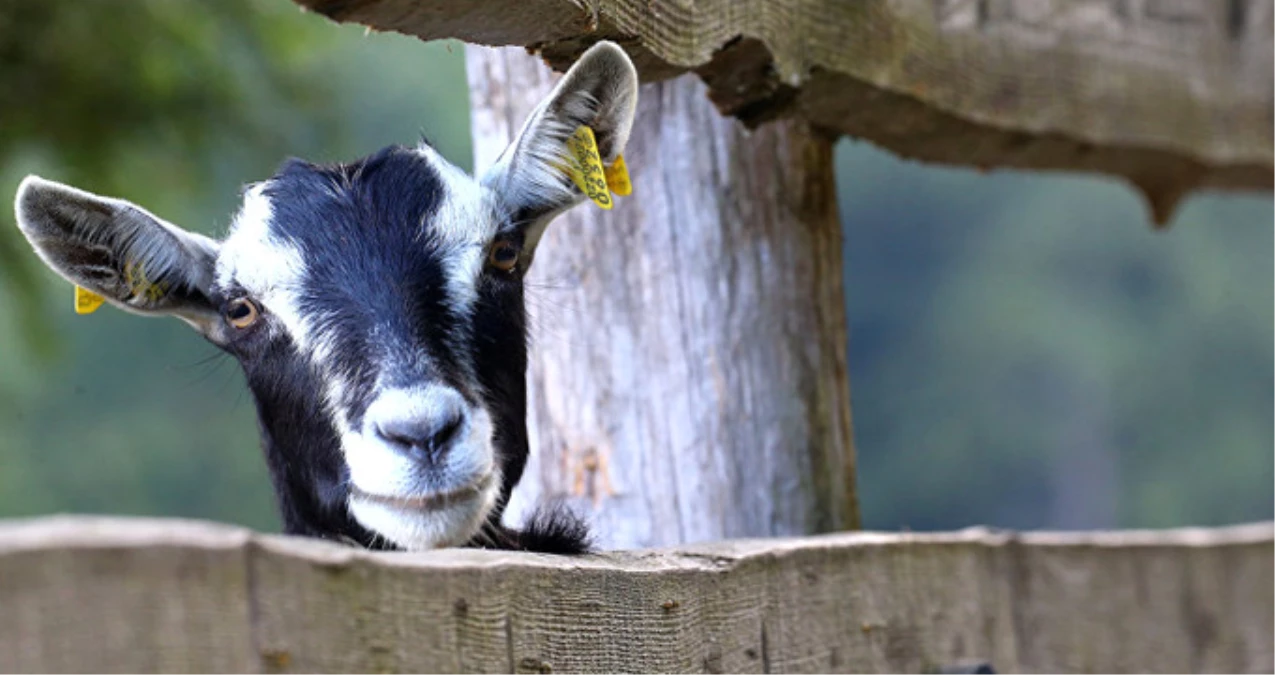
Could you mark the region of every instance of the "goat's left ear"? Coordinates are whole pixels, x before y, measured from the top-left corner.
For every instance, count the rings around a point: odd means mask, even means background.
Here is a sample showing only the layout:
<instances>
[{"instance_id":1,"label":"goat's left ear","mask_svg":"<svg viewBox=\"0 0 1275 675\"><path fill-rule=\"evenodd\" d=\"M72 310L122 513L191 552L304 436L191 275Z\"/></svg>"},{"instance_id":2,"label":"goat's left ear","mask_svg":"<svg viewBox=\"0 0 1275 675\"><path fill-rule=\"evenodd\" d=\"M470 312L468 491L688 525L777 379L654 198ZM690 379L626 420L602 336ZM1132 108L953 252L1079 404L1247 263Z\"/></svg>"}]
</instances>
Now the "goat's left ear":
<instances>
[{"instance_id":1,"label":"goat's left ear","mask_svg":"<svg viewBox=\"0 0 1275 675\"><path fill-rule=\"evenodd\" d=\"M572 162L567 140L581 127L588 126L594 134L601 162L609 166L621 155L627 143L633 122L638 94L638 76L628 56L615 43L604 41L593 46L570 68L546 99L534 110L517 137L482 178L482 183L502 199L515 222L525 223L524 258L529 259L546 225L557 215L587 198L565 170Z\"/></svg>"},{"instance_id":2,"label":"goat's left ear","mask_svg":"<svg viewBox=\"0 0 1275 675\"><path fill-rule=\"evenodd\" d=\"M205 332L218 315L208 296L213 282L218 244L205 236L180 229L130 202L105 197L30 175L20 184L14 204L19 228L46 264L65 279L130 312L147 315L175 315Z\"/></svg>"}]
</instances>

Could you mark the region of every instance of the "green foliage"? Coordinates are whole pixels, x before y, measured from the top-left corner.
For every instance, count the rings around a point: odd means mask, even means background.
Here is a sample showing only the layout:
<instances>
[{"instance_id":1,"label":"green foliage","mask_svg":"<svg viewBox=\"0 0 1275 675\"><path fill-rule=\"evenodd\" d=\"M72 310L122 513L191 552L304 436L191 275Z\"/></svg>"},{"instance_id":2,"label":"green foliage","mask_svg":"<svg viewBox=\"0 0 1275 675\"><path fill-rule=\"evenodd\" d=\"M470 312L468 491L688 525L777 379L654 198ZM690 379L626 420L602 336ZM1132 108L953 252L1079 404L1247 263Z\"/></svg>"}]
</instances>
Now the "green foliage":
<instances>
[{"instance_id":1,"label":"green foliage","mask_svg":"<svg viewBox=\"0 0 1275 675\"><path fill-rule=\"evenodd\" d=\"M1097 527L1208 524L1267 518L1272 514L1272 269L1272 205L1269 195L1208 195L1190 200L1167 233L1154 232L1134 191L1110 180L1052 175L994 174L908 165L861 146L846 144L840 154L841 192L846 223L851 368L863 507L868 526L931 529L985 523L1014 527Z\"/></svg>"},{"instance_id":2,"label":"green foliage","mask_svg":"<svg viewBox=\"0 0 1275 675\"><path fill-rule=\"evenodd\" d=\"M243 183L268 177L289 154L319 161L351 159L393 142L414 143L424 130L449 157L468 163L469 147L461 49L444 44L425 45L403 36L373 35L302 13L291 3L271 0L47 2L43 0L13 0L0 19L0 184L12 191L27 172L135 201L183 227L218 235L228 223ZM199 516L269 529L276 527L272 493L258 447L255 412L236 365L176 321L143 319L108 308L86 317L72 314L71 287L40 264L14 226L11 213L0 214L0 340L7 346L0 358L0 518L61 511Z\"/></svg>"},{"instance_id":3,"label":"green foliage","mask_svg":"<svg viewBox=\"0 0 1275 675\"><path fill-rule=\"evenodd\" d=\"M120 0L71 3L37 0L9 0L0 16L0 109L5 111L0 131L0 158L35 152L59 168L63 181L92 184L106 193L122 191L131 182L114 168L118 156L143 145L162 153L200 154L211 150L210 142L233 133L245 143L282 149L281 136L257 114L261 100L286 97L294 101L322 98L325 88L322 79L286 77L281 73L308 31L298 22L271 21L276 12L263 12L264 5L243 0L206 0L200 3L159 0ZM48 355L54 336L34 306L42 300L35 261L12 229L6 228L0 236L0 278L17 291L10 297L31 320L24 331L30 345ZM178 160L169 165L205 180L210 166Z\"/></svg>"},{"instance_id":4,"label":"green foliage","mask_svg":"<svg viewBox=\"0 0 1275 675\"><path fill-rule=\"evenodd\" d=\"M851 375L864 511L868 527L950 528L979 523L1019 527L1220 523L1272 516L1272 204L1269 196L1201 196L1188 203L1169 233L1152 233L1134 192L1104 179L975 172L914 165L847 142L839 149L840 192L845 219ZM11 191L29 171L135 201L185 227L215 234L225 229L243 183L264 178L289 154L324 161L352 159L390 143L412 143L422 131L449 157L467 167L470 150L461 48L331 24L282 0L8 0L0 17L0 183ZM272 494L258 449L253 406L236 365L175 321L141 319L108 308L85 318L71 313L71 288L38 263L5 212L0 215L0 496L0 518L63 511L196 516L274 529Z\"/></svg>"}]
</instances>

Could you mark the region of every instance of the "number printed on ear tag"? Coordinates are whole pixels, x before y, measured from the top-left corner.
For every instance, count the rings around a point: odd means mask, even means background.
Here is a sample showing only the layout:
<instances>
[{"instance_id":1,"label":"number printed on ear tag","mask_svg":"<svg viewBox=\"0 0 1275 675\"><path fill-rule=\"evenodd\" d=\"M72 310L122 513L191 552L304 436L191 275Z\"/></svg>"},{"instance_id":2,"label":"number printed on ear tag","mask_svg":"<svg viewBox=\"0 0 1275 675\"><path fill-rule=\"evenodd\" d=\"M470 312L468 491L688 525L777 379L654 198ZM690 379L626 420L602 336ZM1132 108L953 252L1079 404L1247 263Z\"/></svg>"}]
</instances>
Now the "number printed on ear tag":
<instances>
[{"instance_id":1,"label":"number printed on ear tag","mask_svg":"<svg viewBox=\"0 0 1275 675\"><path fill-rule=\"evenodd\" d=\"M77 285L75 288L75 312L78 314L89 314L95 312L104 302L104 298Z\"/></svg>"},{"instance_id":2,"label":"number printed on ear tag","mask_svg":"<svg viewBox=\"0 0 1275 675\"><path fill-rule=\"evenodd\" d=\"M581 126L567 140L567 146L572 160L568 173L576 186L598 206L609 211L613 205L604 168L601 161L593 130L587 126Z\"/></svg>"}]
</instances>

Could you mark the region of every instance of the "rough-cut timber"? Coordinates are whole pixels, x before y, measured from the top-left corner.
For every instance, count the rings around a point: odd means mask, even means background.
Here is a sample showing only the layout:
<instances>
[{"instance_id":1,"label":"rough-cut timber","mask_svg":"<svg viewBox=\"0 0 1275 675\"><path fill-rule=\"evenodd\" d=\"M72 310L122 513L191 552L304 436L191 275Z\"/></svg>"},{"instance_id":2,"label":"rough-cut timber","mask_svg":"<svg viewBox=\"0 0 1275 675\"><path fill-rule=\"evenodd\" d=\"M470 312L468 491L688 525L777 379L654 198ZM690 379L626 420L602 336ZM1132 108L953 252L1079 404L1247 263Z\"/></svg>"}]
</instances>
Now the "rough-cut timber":
<instances>
[{"instance_id":1,"label":"rough-cut timber","mask_svg":"<svg viewBox=\"0 0 1275 675\"><path fill-rule=\"evenodd\" d=\"M780 116L801 116L816 126L870 140L909 158L989 168L1004 167L1097 171L1124 177L1144 191L1157 222L1165 222L1181 197L1195 187L1272 188L1273 1L1267 0L478 0L296 0L332 18L431 39L458 38L479 44L530 46L561 67L599 38L624 42L648 82L694 70L709 84L709 95L720 108L752 125Z\"/></svg>"},{"instance_id":2,"label":"rough-cut timber","mask_svg":"<svg viewBox=\"0 0 1275 675\"><path fill-rule=\"evenodd\" d=\"M1191 530L1019 534L974 530L944 534L844 534L800 539L740 541L673 550L610 554L577 558L467 550L411 554L377 554L313 540L261 535L233 527L187 521L61 517L0 524L0 671L201 672L926 672L970 660L988 661L1000 672L1272 672L1274 524Z\"/></svg>"},{"instance_id":3,"label":"rough-cut timber","mask_svg":"<svg viewBox=\"0 0 1275 675\"><path fill-rule=\"evenodd\" d=\"M634 193L607 212L585 203L548 226L526 284L532 318L528 416L533 452L510 509L513 523L527 503L574 497L571 506L588 515L603 549L638 548L744 537L800 535L859 528L846 351L847 331L831 139L798 120L780 120L751 134L716 113L693 77L643 85L626 159L634 174ZM556 80L547 67L518 49L470 47L466 51L477 167L493 163Z\"/></svg>"}]
</instances>

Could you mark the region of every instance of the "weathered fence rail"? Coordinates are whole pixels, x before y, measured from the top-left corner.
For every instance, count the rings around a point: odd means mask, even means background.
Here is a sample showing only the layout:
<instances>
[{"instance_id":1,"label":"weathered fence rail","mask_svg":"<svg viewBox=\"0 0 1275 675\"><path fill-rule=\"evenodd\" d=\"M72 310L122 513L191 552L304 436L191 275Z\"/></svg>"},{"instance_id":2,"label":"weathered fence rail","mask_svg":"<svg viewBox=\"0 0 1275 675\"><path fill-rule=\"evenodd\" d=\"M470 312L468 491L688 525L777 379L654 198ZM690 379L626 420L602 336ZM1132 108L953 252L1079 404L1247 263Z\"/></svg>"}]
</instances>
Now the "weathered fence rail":
<instances>
[{"instance_id":1,"label":"weathered fence rail","mask_svg":"<svg viewBox=\"0 0 1275 675\"><path fill-rule=\"evenodd\" d=\"M462 550L414 554L375 554L321 542L265 535L233 527L189 521L60 517L0 523L0 671L611 671L884 671L925 672L973 659L989 661L998 671L1272 671L1274 523L1214 529L1018 534L976 530L942 534L844 534L797 539L737 541L665 551L633 551L577 558Z\"/></svg>"},{"instance_id":2,"label":"weathered fence rail","mask_svg":"<svg viewBox=\"0 0 1275 675\"><path fill-rule=\"evenodd\" d=\"M1199 186L1270 190L1272 183L1272 21L1275 5L1269 0L736 0L526 0L294 0L332 19L431 39L452 37L479 44L529 46L560 68L573 61L589 43L605 38L622 42L633 56L644 82L695 71L708 85L709 96L722 111L753 125L778 117L798 117L831 132L867 139L905 157L967 166L1094 171L1125 177L1146 195L1156 222L1166 223L1180 199Z\"/></svg>"}]
</instances>

